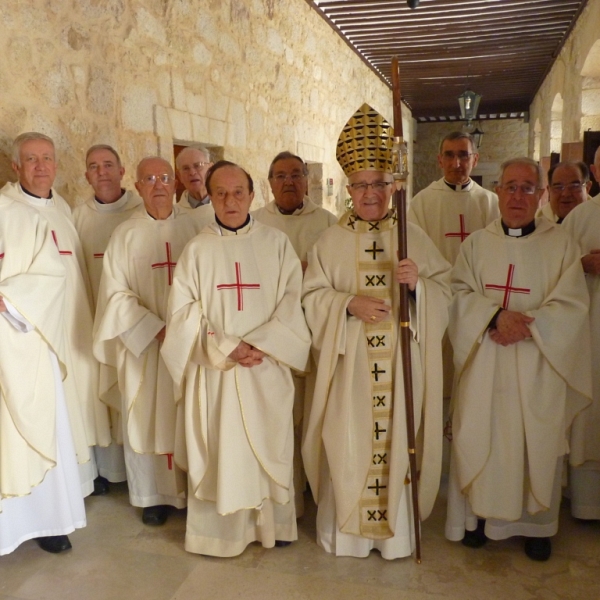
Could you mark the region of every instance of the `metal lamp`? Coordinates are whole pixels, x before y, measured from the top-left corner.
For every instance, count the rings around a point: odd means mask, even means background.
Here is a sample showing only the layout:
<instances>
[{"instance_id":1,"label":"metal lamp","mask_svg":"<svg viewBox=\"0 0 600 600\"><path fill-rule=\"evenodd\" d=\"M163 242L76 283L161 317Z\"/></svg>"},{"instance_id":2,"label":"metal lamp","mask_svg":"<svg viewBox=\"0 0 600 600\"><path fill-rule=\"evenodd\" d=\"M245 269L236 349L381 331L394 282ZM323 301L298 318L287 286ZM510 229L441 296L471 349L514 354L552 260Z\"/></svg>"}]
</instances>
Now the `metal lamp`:
<instances>
[{"instance_id":1,"label":"metal lamp","mask_svg":"<svg viewBox=\"0 0 600 600\"><path fill-rule=\"evenodd\" d=\"M470 90L465 90L458 98L461 116L461 119L466 120L469 125L476 117L481 97L482 96Z\"/></svg>"}]
</instances>

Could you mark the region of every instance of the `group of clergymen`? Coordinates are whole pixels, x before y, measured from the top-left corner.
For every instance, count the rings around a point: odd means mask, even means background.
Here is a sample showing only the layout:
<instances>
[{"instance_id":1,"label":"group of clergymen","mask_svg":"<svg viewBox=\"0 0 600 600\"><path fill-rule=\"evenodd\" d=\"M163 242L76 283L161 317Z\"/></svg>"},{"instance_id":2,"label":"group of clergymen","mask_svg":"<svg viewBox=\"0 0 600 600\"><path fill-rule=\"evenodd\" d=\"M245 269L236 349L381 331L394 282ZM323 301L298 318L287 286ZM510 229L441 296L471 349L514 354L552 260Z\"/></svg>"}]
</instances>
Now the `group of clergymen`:
<instances>
[{"instance_id":1,"label":"group of clergymen","mask_svg":"<svg viewBox=\"0 0 600 600\"><path fill-rule=\"evenodd\" d=\"M147 525L163 525L171 508L187 508L186 550L210 556L236 556L255 540L265 547L285 546L296 539L306 478L317 504L317 544L334 555L365 557L375 547L387 560L411 554L414 544L401 351L398 342L399 282L410 291L411 352L419 467L419 506L423 519L431 512L441 477L445 398L451 397L452 436L446 537L472 547L513 536L525 536L525 553L534 560L548 560L557 527L565 456L573 516L600 520L600 373L592 370L591 355L600 356L600 196L585 203L590 171L581 163L561 163L549 171L549 203L535 216L544 190L539 164L524 157L503 163L495 196L469 178L479 158L471 136L458 131L443 138L438 158L444 177L415 196L409 207L408 259L397 259L397 215L389 203L394 189L391 126L366 103L347 122L337 143L337 158L348 179L352 208L338 219L307 198L307 167L301 158L285 151L274 157L267 175L275 200L250 215L254 181L243 168L227 160L213 163L207 148L190 146L176 156L176 177L187 189L175 204L175 171L163 157L146 157L137 165L135 193L121 188L124 170L118 153L108 145L91 146L86 155L86 176L94 194L72 211L52 187L57 170L53 140L39 133L23 133L14 142L12 160L19 181L0 189L0 555L33 538L49 553L71 548L67 534L86 524L83 496L107 493L109 482L128 481L130 501ZM592 171L600 178L600 150Z\"/></svg>"}]
</instances>

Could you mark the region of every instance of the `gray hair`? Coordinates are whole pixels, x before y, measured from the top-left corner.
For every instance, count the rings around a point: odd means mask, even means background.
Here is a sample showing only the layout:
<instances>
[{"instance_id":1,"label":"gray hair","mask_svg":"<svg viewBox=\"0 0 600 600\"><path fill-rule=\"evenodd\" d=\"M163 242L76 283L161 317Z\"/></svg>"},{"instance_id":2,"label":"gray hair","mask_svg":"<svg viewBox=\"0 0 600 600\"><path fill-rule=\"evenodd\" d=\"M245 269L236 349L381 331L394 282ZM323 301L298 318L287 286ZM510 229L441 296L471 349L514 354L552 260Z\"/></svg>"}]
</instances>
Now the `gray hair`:
<instances>
[{"instance_id":1,"label":"gray hair","mask_svg":"<svg viewBox=\"0 0 600 600\"><path fill-rule=\"evenodd\" d=\"M181 155L185 153L188 150L196 150L202 153L206 158L207 162L212 162L212 158L210 150L206 146L199 144L193 144L182 149L178 155L175 160L175 165L177 169L179 169L180 163L180 159Z\"/></svg>"},{"instance_id":2,"label":"gray hair","mask_svg":"<svg viewBox=\"0 0 600 600\"><path fill-rule=\"evenodd\" d=\"M304 177L309 175L308 168L306 164L302 158L288 151L282 151L275 156L270 165L268 173L268 178L272 179L274 166L278 161L288 159L294 159L299 161L302 165L302 170Z\"/></svg>"},{"instance_id":3,"label":"gray hair","mask_svg":"<svg viewBox=\"0 0 600 600\"><path fill-rule=\"evenodd\" d=\"M20 158L20 152L22 147L26 142L36 140L43 140L49 142L55 151L54 141L50 137L38 132L26 132L21 134L13 141L11 155L12 160L17 166L21 167Z\"/></svg>"},{"instance_id":4,"label":"gray hair","mask_svg":"<svg viewBox=\"0 0 600 600\"><path fill-rule=\"evenodd\" d=\"M478 151L475 141L472 135L467 132L461 131L453 131L445 136L441 141L439 145L439 153L441 156L442 152L443 144L447 141L453 141L463 139L467 139L469 142L473 153L476 154Z\"/></svg>"},{"instance_id":5,"label":"gray hair","mask_svg":"<svg viewBox=\"0 0 600 600\"><path fill-rule=\"evenodd\" d=\"M98 144L92 146L87 150L85 159L86 165L90 154L98 150L104 150L108 151L114 155L120 168L122 166L122 162L118 153L113 147L107 144Z\"/></svg>"},{"instance_id":6,"label":"gray hair","mask_svg":"<svg viewBox=\"0 0 600 600\"><path fill-rule=\"evenodd\" d=\"M529 167L533 169L537 175L537 185L538 189L541 189L543 178L543 172L539 163L528 157L518 157L516 158L508 159L501 164L500 169L500 173L498 183L502 186L504 173L508 167L516 165L521 165Z\"/></svg>"}]
</instances>

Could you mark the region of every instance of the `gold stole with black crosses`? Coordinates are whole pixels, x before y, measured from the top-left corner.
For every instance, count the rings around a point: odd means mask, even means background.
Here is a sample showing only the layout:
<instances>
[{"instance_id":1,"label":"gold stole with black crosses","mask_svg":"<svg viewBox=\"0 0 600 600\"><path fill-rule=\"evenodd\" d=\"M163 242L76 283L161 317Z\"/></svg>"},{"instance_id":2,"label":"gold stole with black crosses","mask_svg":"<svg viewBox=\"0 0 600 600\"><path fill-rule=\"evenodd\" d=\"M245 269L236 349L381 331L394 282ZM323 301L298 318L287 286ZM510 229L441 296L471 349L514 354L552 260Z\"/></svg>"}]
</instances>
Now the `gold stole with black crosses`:
<instances>
[{"instance_id":1,"label":"gold stole with black crosses","mask_svg":"<svg viewBox=\"0 0 600 600\"><path fill-rule=\"evenodd\" d=\"M393 350L395 346L395 326L391 316L382 322L373 324L365 323L364 327L371 380L372 414L372 459L359 504L361 536L372 539L385 539L393 536L389 527L387 515L388 506L389 463L391 444L393 405ZM358 294L383 299L387 304L392 305L392 289L395 284L393 276L394 266L393 254L395 250L393 232L396 225L395 213L390 213L383 220L372 222L360 220L352 211L341 225L356 234L356 255Z\"/></svg>"}]
</instances>

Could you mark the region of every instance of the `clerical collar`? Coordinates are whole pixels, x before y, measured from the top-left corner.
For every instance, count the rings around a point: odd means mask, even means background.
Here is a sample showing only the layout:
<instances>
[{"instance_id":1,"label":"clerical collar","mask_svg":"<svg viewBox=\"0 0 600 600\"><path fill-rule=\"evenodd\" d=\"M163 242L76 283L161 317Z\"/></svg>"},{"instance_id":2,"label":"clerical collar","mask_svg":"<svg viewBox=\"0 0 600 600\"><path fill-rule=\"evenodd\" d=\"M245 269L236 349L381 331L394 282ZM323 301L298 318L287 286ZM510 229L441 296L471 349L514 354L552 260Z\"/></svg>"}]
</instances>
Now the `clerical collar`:
<instances>
[{"instance_id":1,"label":"clerical collar","mask_svg":"<svg viewBox=\"0 0 600 600\"><path fill-rule=\"evenodd\" d=\"M276 203L277 208L280 213L286 216L290 216L296 214L301 211L304 206L304 202L302 201L298 206L291 211L288 211L283 209Z\"/></svg>"},{"instance_id":2,"label":"clerical collar","mask_svg":"<svg viewBox=\"0 0 600 600\"><path fill-rule=\"evenodd\" d=\"M558 219L557 217L556 223L558 224L562 224L564 220L564 217L559 217Z\"/></svg>"},{"instance_id":3,"label":"clerical collar","mask_svg":"<svg viewBox=\"0 0 600 600\"><path fill-rule=\"evenodd\" d=\"M443 180L446 185L450 188L455 191L459 191L464 190L469 187L471 183L471 182L470 178L467 183L461 184L453 184L444 179Z\"/></svg>"},{"instance_id":4,"label":"clerical collar","mask_svg":"<svg viewBox=\"0 0 600 600\"><path fill-rule=\"evenodd\" d=\"M95 195L94 194L94 199L98 204L105 205L110 204L114 204L114 201L113 203L107 203L101 200ZM115 202L117 202L122 199L125 194L125 189L121 188L121 194L117 200Z\"/></svg>"},{"instance_id":5,"label":"clerical collar","mask_svg":"<svg viewBox=\"0 0 600 600\"><path fill-rule=\"evenodd\" d=\"M19 184L23 192L29 196L30 196L37 199L44 200L48 200L53 198L53 196L52 189L50 189L49 195L46 199L38 195L34 194L28 190L21 184Z\"/></svg>"},{"instance_id":6,"label":"clerical collar","mask_svg":"<svg viewBox=\"0 0 600 600\"><path fill-rule=\"evenodd\" d=\"M237 234L238 231L248 226L251 222L251 217L249 213L244 223L240 226L234 228L227 226L221 222L215 214L215 219L217 224L221 230L223 229ZM221 233L222 235L222 230Z\"/></svg>"},{"instance_id":7,"label":"clerical collar","mask_svg":"<svg viewBox=\"0 0 600 600\"><path fill-rule=\"evenodd\" d=\"M522 228L516 229L510 229L502 220L501 223L502 227L505 234L511 237L521 237L529 235L535 231L535 220L534 220Z\"/></svg>"},{"instance_id":8,"label":"clerical collar","mask_svg":"<svg viewBox=\"0 0 600 600\"><path fill-rule=\"evenodd\" d=\"M200 206L206 205L210 203L210 198L207 194L202 200L198 200L193 197L188 193L188 201L191 207L195 209L196 208Z\"/></svg>"}]
</instances>

